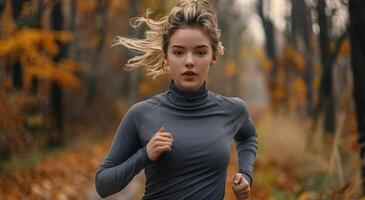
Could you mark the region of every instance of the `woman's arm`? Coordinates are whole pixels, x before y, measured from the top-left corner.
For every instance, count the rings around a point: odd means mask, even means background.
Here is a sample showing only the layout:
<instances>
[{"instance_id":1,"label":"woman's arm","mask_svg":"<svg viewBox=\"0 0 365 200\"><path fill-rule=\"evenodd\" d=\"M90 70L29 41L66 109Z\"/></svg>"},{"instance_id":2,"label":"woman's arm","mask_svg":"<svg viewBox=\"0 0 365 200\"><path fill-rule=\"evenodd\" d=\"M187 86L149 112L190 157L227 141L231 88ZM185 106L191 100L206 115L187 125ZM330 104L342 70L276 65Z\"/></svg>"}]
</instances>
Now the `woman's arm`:
<instances>
[{"instance_id":1,"label":"woman's arm","mask_svg":"<svg viewBox=\"0 0 365 200\"><path fill-rule=\"evenodd\" d=\"M238 157L239 171L249 183L251 185L252 185L252 181L253 175L252 177L253 172L253 168L256 157L257 144L257 138L256 134L250 136L246 138L242 138L238 137L235 140L237 148L238 153Z\"/></svg>"},{"instance_id":2,"label":"woman's arm","mask_svg":"<svg viewBox=\"0 0 365 200\"><path fill-rule=\"evenodd\" d=\"M240 108L238 114L238 130L234 138L237 147L238 157L239 171L249 183L251 186L252 184L253 172L253 168L256 157L256 153L258 145L256 130L249 116L248 110L246 104L240 99Z\"/></svg>"},{"instance_id":3,"label":"woman's arm","mask_svg":"<svg viewBox=\"0 0 365 200\"><path fill-rule=\"evenodd\" d=\"M113 194L122 190L134 177L137 174L148 165L151 161L149 160L146 147L142 147L139 141L138 134L133 115L134 115L133 106L126 114L122 120L118 128L112 144L103 161L96 172L95 183L97 193L103 198Z\"/></svg>"}]
</instances>

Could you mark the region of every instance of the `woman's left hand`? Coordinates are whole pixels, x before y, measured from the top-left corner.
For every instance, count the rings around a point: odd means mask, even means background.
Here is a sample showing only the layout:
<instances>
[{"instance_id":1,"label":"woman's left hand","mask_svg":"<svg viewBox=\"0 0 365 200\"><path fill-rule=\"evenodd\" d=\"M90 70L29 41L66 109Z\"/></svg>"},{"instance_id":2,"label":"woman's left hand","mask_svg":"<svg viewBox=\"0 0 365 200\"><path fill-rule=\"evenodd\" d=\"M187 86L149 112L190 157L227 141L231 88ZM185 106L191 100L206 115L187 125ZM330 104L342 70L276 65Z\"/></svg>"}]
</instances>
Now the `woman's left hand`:
<instances>
[{"instance_id":1,"label":"woman's left hand","mask_svg":"<svg viewBox=\"0 0 365 200\"><path fill-rule=\"evenodd\" d=\"M236 199L239 200L248 200L250 196L250 186L248 182L241 173L237 173L234 175L233 186L232 186Z\"/></svg>"}]
</instances>

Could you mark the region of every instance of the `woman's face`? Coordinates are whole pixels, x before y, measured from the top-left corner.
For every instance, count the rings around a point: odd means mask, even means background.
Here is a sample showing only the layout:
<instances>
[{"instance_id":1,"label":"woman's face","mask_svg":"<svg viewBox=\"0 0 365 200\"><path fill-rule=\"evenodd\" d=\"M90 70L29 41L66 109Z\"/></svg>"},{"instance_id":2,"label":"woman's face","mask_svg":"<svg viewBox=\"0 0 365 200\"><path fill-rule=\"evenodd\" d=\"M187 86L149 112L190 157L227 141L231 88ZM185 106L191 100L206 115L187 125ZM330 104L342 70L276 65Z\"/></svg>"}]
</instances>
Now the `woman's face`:
<instances>
[{"instance_id":1,"label":"woman's face","mask_svg":"<svg viewBox=\"0 0 365 200\"><path fill-rule=\"evenodd\" d=\"M210 65L215 63L215 56L213 56L213 52L209 37L202 32L199 28L187 28L179 29L171 36L165 57L166 64L170 67L170 72L176 86L180 89L184 91L195 91L201 87L205 80L209 71Z\"/></svg>"}]
</instances>

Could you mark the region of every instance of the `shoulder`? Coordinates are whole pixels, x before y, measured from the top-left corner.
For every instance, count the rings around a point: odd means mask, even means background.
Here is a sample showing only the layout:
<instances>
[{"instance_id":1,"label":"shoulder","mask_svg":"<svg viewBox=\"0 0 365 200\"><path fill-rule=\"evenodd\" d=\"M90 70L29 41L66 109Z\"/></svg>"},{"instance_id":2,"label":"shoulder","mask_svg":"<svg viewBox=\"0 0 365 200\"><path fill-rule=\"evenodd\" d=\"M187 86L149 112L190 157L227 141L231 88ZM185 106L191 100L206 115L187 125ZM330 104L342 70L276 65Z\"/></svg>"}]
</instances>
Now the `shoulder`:
<instances>
[{"instance_id":1,"label":"shoulder","mask_svg":"<svg viewBox=\"0 0 365 200\"><path fill-rule=\"evenodd\" d=\"M135 116L139 116L144 113L148 113L149 112L158 106L160 103L154 96L148 99L140 101L132 105L128 110L126 114L128 115Z\"/></svg>"},{"instance_id":2,"label":"shoulder","mask_svg":"<svg viewBox=\"0 0 365 200\"><path fill-rule=\"evenodd\" d=\"M212 101L214 101L219 105L225 109L229 112L235 115L239 115L244 113L248 114L247 105L241 98L237 97L230 97L224 96L219 94L211 93L210 97Z\"/></svg>"}]
</instances>

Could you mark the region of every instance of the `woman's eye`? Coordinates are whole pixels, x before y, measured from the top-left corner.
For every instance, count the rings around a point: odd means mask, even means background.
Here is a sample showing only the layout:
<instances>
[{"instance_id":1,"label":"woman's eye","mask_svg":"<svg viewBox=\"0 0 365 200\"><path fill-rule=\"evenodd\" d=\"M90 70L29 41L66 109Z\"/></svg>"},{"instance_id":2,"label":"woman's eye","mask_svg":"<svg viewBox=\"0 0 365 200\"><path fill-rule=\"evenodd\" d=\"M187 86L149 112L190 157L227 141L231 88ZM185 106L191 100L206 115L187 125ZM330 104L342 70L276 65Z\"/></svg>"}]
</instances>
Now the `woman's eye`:
<instances>
[{"instance_id":1,"label":"woman's eye","mask_svg":"<svg viewBox=\"0 0 365 200\"><path fill-rule=\"evenodd\" d=\"M197 54L195 55L202 56L203 56L207 53L204 51L199 51L195 53Z\"/></svg>"},{"instance_id":2,"label":"woman's eye","mask_svg":"<svg viewBox=\"0 0 365 200\"><path fill-rule=\"evenodd\" d=\"M181 51L176 51L175 50L174 55L179 56L181 56L185 53Z\"/></svg>"}]
</instances>

